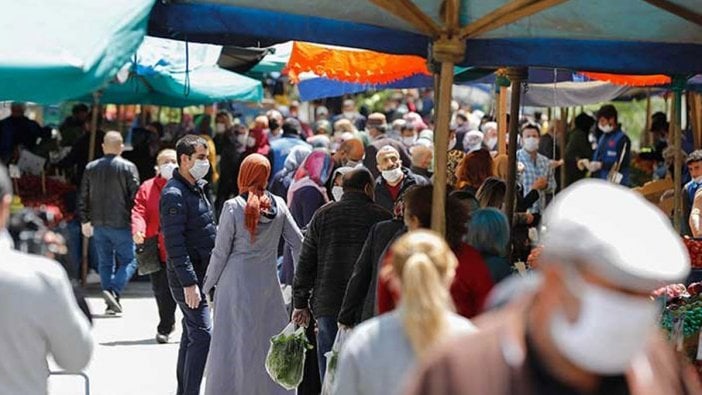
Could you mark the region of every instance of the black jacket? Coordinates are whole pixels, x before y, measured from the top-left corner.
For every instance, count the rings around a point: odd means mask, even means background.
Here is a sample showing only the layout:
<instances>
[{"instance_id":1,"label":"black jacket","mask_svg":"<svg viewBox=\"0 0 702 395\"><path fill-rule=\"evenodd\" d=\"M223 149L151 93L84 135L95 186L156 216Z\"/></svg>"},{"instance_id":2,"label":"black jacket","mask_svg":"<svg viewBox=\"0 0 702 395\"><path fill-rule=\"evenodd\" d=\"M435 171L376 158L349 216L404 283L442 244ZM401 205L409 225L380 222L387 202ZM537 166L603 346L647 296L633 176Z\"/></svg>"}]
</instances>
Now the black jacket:
<instances>
[{"instance_id":1,"label":"black jacket","mask_svg":"<svg viewBox=\"0 0 702 395\"><path fill-rule=\"evenodd\" d=\"M216 227L211 205L207 199L205 191L206 181L200 179L195 186L186 181L176 169L173 174L173 178L168 181L161 194L160 209L160 221L165 243L167 255L167 269L174 274L180 286L186 287L196 284L201 286L214 247L216 232ZM173 276L169 276L169 282L173 283Z\"/></svg>"},{"instance_id":2,"label":"black jacket","mask_svg":"<svg viewBox=\"0 0 702 395\"><path fill-rule=\"evenodd\" d=\"M378 222L390 219L392 215L361 192L346 192L340 201L330 203L320 208L309 223L295 275L293 288L294 308L308 308L310 304L315 317L326 316L337 317L340 309L349 278L371 227Z\"/></svg>"},{"instance_id":3,"label":"black jacket","mask_svg":"<svg viewBox=\"0 0 702 395\"><path fill-rule=\"evenodd\" d=\"M139 178L136 166L127 160L116 155L107 155L102 158L91 162L87 165L81 184L79 203L79 214L82 223L90 222L94 226L98 226L118 228L131 228L131 210L134 204L134 199L139 186Z\"/></svg>"},{"instance_id":4,"label":"black jacket","mask_svg":"<svg viewBox=\"0 0 702 395\"><path fill-rule=\"evenodd\" d=\"M376 315L376 296L378 272L382 260L390 244L402 234L407 232L402 218L380 222L372 227L364 244L361 253L356 262L347 288L338 318L338 322L347 326L354 326Z\"/></svg>"},{"instance_id":5,"label":"black jacket","mask_svg":"<svg viewBox=\"0 0 702 395\"><path fill-rule=\"evenodd\" d=\"M392 212L394 208L395 200L393 200L388 188L387 183L380 175L376 180L375 191L375 202L380 205L390 212ZM398 199L403 196L407 189L415 185L427 185L429 182L424 177L416 175L410 170L403 167L404 176L402 181Z\"/></svg>"}]
</instances>

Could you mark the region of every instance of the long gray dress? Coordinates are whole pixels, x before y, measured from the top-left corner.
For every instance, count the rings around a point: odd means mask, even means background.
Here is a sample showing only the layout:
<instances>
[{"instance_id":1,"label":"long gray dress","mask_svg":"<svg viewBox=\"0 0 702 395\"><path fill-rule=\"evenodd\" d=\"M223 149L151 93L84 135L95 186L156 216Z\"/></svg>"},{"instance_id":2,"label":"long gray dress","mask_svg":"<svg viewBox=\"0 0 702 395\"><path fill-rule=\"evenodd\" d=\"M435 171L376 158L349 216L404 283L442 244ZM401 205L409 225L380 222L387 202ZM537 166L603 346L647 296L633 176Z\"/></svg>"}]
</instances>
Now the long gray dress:
<instances>
[{"instance_id":1,"label":"long gray dress","mask_svg":"<svg viewBox=\"0 0 702 395\"><path fill-rule=\"evenodd\" d=\"M276 268L277 247L281 234L291 247L296 261L301 245L302 235L283 200L275 195L277 213L274 218L261 217L257 228L255 242L251 243L250 234L244 225L245 200L239 196L224 203L212 257L205 277L204 292L208 293L215 286L214 316L211 343L207 364L206 383L206 395L244 394L260 395L291 394L271 380L265 369L265 361L271 337L281 332L290 320L286 311Z\"/></svg>"}]
</instances>

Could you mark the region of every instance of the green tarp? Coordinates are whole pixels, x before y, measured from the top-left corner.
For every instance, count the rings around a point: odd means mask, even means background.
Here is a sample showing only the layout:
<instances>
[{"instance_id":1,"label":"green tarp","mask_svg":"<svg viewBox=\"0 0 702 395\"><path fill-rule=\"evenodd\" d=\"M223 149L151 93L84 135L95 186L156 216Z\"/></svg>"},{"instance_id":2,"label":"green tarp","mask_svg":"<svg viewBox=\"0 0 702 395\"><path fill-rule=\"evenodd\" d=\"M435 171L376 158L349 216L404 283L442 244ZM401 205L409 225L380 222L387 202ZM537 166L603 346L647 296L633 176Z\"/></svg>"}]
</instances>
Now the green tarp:
<instances>
[{"instance_id":1,"label":"green tarp","mask_svg":"<svg viewBox=\"0 0 702 395\"><path fill-rule=\"evenodd\" d=\"M3 37L0 41L0 100L30 101L49 104L90 93L109 81L134 53L144 38L147 22L154 0L50 0L23 0L19 1L5 1L0 10L0 27Z\"/></svg>"}]
</instances>

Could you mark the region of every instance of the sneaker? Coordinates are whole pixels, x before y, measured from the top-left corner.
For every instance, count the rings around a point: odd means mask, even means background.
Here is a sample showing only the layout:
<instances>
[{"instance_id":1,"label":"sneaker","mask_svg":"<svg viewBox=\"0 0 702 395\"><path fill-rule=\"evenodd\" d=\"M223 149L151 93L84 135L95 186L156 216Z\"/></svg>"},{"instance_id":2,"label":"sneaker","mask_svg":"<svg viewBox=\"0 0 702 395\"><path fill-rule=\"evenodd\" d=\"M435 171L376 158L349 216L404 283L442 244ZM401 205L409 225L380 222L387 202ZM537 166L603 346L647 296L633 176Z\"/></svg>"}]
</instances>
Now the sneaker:
<instances>
[{"instance_id":1,"label":"sneaker","mask_svg":"<svg viewBox=\"0 0 702 395\"><path fill-rule=\"evenodd\" d=\"M87 274L86 279L86 284L99 284L101 281L100 277L98 273L91 269L89 273Z\"/></svg>"},{"instance_id":2,"label":"sneaker","mask_svg":"<svg viewBox=\"0 0 702 395\"><path fill-rule=\"evenodd\" d=\"M157 343L162 344L167 344L169 341L169 335L165 334L157 333L156 338Z\"/></svg>"},{"instance_id":3,"label":"sneaker","mask_svg":"<svg viewBox=\"0 0 702 395\"><path fill-rule=\"evenodd\" d=\"M113 310L113 309L108 306L105 311L105 315L110 316L114 316L118 314Z\"/></svg>"},{"instance_id":4,"label":"sneaker","mask_svg":"<svg viewBox=\"0 0 702 395\"><path fill-rule=\"evenodd\" d=\"M122 308L119 302L118 297L112 290L103 290L102 293L103 297L109 308L111 308L114 312L118 313L122 313Z\"/></svg>"}]
</instances>

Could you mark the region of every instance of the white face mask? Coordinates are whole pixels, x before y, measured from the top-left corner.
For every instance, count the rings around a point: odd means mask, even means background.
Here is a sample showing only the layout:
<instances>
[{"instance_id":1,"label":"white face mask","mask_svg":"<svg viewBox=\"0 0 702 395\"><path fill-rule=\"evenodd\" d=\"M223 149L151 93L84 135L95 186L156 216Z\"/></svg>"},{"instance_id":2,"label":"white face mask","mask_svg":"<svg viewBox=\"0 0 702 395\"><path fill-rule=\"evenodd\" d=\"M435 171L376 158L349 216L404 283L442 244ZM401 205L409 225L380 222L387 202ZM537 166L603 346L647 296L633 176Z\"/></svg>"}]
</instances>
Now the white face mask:
<instances>
[{"instance_id":1,"label":"white face mask","mask_svg":"<svg viewBox=\"0 0 702 395\"><path fill-rule=\"evenodd\" d=\"M237 141L240 145L245 146L247 145L248 140L248 136L245 132L244 134L238 134L237 137Z\"/></svg>"},{"instance_id":2,"label":"white face mask","mask_svg":"<svg viewBox=\"0 0 702 395\"><path fill-rule=\"evenodd\" d=\"M210 163L207 159L195 160L193 167L188 171L195 180L199 180L206 176L209 171L210 167Z\"/></svg>"},{"instance_id":3,"label":"white face mask","mask_svg":"<svg viewBox=\"0 0 702 395\"><path fill-rule=\"evenodd\" d=\"M488 138L485 143L486 143L487 147L491 150L495 149L497 142L498 139L495 137L491 137L493 138Z\"/></svg>"},{"instance_id":4,"label":"white face mask","mask_svg":"<svg viewBox=\"0 0 702 395\"><path fill-rule=\"evenodd\" d=\"M343 195L343 187L338 185L332 187L332 194L334 198L335 201L340 201Z\"/></svg>"},{"instance_id":5,"label":"white face mask","mask_svg":"<svg viewBox=\"0 0 702 395\"><path fill-rule=\"evenodd\" d=\"M529 137L524 139L523 144L524 149L528 152L533 152L537 150L538 150L539 144L539 138L533 137Z\"/></svg>"},{"instance_id":6,"label":"white face mask","mask_svg":"<svg viewBox=\"0 0 702 395\"><path fill-rule=\"evenodd\" d=\"M403 175L403 173L401 167L397 167L397 168L390 170L385 170L381 172L383 178L388 182L393 184L400 180Z\"/></svg>"},{"instance_id":7,"label":"white face mask","mask_svg":"<svg viewBox=\"0 0 702 395\"><path fill-rule=\"evenodd\" d=\"M256 144L256 139L253 137L249 136L247 139L247 146L250 147L254 147Z\"/></svg>"},{"instance_id":8,"label":"white face mask","mask_svg":"<svg viewBox=\"0 0 702 395\"><path fill-rule=\"evenodd\" d=\"M220 134L225 132L226 130L226 125L223 123L216 123L215 128L216 133L218 133Z\"/></svg>"},{"instance_id":9,"label":"white face mask","mask_svg":"<svg viewBox=\"0 0 702 395\"><path fill-rule=\"evenodd\" d=\"M605 125L599 124L598 127L603 133L608 134L606 133L611 133L614 129L614 127L608 124Z\"/></svg>"},{"instance_id":10,"label":"white face mask","mask_svg":"<svg viewBox=\"0 0 702 395\"><path fill-rule=\"evenodd\" d=\"M645 298L626 295L621 293L588 283L581 279L573 281L577 284L581 302L578 320L574 323L570 323L562 312L557 312L551 320L551 336L558 350L575 365L587 371L602 375L614 375L624 373L630 366L633 359L644 350L649 335L656 330L656 318L659 310L654 302Z\"/></svg>"},{"instance_id":11,"label":"white face mask","mask_svg":"<svg viewBox=\"0 0 702 395\"><path fill-rule=\"evenodd\" d=\"M171 180L174 171L177 167L177 165L173 163L165 163L159 166L159 173L161 177L167 180Z\"/></svg>"},{"instance_id":12,"label":"white face mask","mask_svg":"<svg viewBox=\"0 0 702 395\"><path fill-rule=\"evenodd\" d=\"M402 141L405 146L409 147L413 146L416 142L417 138L416 136L412 136L408 137L402 137L401 141Z\"/></svg>"},{"instance_id":13,"label":"white face mask","mask_svg":"<svg viewBox=\"0 0 702 395\"><path fill-rule=\"evenodd\" d=\"M455 137L449 140L448 149L449 151L454 149L454 148L456 145L457 141Z\"/></svg>"}]
</instances>

